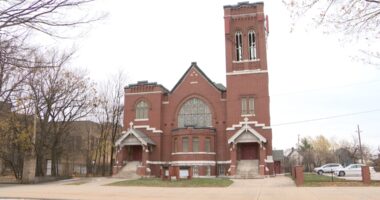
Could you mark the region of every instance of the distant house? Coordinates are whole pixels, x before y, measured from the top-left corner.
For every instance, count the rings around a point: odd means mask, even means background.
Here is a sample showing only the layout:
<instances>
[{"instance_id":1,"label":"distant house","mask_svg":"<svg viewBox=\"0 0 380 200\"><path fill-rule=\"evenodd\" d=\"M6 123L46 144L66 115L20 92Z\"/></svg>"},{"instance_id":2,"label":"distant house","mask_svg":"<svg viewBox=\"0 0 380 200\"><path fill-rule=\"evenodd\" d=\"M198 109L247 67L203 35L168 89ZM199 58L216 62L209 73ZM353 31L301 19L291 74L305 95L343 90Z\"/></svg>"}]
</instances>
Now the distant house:
<instances>
[{"instance_id":1,"label":"distant house","mask_svg":"<svg viewBox=\"0 0 380 200\"><path fill-rule=\"evenodd\" d=\"M284 154L285 156L284 160L285 168L285 172L290 172L292 167L292 166L301 165L302 165L303 161L303 157L298 150L292 147L292 148L285 151Z\"/></svg>"},{"instance_id":2,"label":"distant house","mask_svg":"<svg viewBox=\"0 0 380 200\"><path fill-rule=\"evenodd\" d=\"M273 150L272 155L273 153L274 167L274 173L277 174L282 174L284 171L284 160L285 162L284 151L282 150Z\"/></svg>"}]
</instances>

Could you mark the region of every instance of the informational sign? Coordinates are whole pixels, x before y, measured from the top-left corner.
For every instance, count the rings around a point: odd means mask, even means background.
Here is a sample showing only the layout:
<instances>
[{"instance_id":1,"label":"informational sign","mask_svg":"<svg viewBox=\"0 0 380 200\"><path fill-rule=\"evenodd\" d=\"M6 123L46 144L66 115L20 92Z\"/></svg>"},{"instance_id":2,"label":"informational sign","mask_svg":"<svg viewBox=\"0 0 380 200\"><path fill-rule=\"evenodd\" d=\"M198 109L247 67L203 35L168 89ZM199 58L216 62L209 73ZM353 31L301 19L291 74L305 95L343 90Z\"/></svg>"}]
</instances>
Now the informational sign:
<instances>
[{"instance_id":1,"label":"informational sign","mask_svg":"<svg viewBox=\"0 0 380 200\"><path fill-rule=\"evenodd\" d=\"M180 178L187 178L189 175L189 170L187 169L180 169Z\"/></svg>"},{"instance_id":2,"label":"informational sign","mask_svg":"<svg viewBox=\"0 0 380 200\"><path fill-rule=\"evenodd\" d=\"M165 176L169 176L169 170L165 170Z\"/></svg>"}]
</instances>

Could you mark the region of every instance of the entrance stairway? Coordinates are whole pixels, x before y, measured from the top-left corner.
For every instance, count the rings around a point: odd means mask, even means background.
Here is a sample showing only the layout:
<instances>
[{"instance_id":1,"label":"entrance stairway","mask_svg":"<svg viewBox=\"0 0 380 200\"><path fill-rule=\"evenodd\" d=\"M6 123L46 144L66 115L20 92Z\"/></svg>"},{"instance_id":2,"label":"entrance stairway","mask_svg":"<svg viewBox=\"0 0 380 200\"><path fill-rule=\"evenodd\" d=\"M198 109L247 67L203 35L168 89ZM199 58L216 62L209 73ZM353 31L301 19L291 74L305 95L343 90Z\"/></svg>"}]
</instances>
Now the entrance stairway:
<instances>
[{"instance_id":1,"label":"entrance stairway","mask_svg":"<svg viewBox=\"0 0 380 200\"><path fill-rule=\"evenodd\" d=\"M135 179L136 179L140 177L136 174L137 168L140 164L140 161L129 161L117 174L113 175L113 177L118 178Z\"/></svg>"},{"instance_id":2,"label":"entrance stairway","mask_svg":"<svg viewBox=\"0 0 380 200\"><path fill-rule=\"evenodd\" d=\"M237 172L235 178L250 179L257 178L261 178L263 177L259 175L258 167L259 165L259 160L241 160L237 162Z\"/></svg>"}]
</instances>

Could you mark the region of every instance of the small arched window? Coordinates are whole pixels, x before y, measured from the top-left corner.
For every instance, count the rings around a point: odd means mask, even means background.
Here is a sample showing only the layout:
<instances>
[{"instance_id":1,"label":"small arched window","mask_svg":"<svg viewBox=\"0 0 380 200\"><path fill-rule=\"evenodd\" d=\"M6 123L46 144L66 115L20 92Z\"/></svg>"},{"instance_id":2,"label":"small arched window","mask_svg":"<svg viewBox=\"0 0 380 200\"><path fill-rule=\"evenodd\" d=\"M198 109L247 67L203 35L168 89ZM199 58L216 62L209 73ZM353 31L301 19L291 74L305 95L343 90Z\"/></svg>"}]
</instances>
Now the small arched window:
<instances>
[{"instance_id":1,"label":"small arched window","mask_svg":"<svg viewBox=\"0 0 380 200\"><path fill-rule=\"evenodd\" d=\"M256 49L256 40L255 33L254 31L250 31L248 34L248 39L249 47L248 52L249 50L249 59L251 60L255 60L257 58Z\"/></svg>"},{"instance_id":2,"label":"small arched window","mask_svg":"<svg viewBox=\"0 0 380 200\"><path fill-rule=\"evenodd\" d=\"M242 33L240 32L236 32L235 35L235 47L236 57L236 61L241 61L243 56L242 55Z\"/></svg>"},{"instance_id":3,"label":"small arched window","mask_svg":"<svg viewBox=\"0 0 380 200\"><path fill-rule=\"evenodd\" d=\"M136 117L134 118L139 119L148 119L148 113L149 107L147 102L143 100L141 101L140 102L136 104Z\"/></svg>"},{"instance_id":4,"label":"small arched window","mask_svg":"<svg viewBox=\"0 0 380 200\"><path fill-rule=\"evenodd\" d=\"M193 127L211 127L212 121L212 115L209 108L207 104L200 99L198 98L191 98L183 104L179 112L178 117L178 127L181 128L192 126Z\"/></svg>"}]
</instances>

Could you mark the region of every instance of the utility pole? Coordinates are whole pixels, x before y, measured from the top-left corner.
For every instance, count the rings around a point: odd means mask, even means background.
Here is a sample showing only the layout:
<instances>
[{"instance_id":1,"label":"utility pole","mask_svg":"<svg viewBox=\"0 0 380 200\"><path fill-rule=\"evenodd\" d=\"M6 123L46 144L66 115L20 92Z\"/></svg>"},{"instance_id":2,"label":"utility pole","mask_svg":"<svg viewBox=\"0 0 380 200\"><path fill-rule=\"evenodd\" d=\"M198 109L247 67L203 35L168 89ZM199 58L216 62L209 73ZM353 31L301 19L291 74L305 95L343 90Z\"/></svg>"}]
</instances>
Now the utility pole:
<instances>
[{"instance_id":1,"label":"utility pole","mask_svg":"<svg viewBox=\"0 0 380 200\"><path fill-rule=\"evenodd\" d=\"M26 184L31 183L35 183L36 160L35 149L36 144L37 120L37 109L36 107L33 122L33 126L32 144L32 148L30 152L26 152L24 158L23 172L22 179L22 183Z\"/></svg>"},{"instance_id":2,"label":"utility pole","mask_svg":"<svg viewBox=\"0 0 380 200\"><path fill-rule=\"evenodd\" d=\"M297 145L299 149L300 141L300 134L298 134L298 138Z\"/></svg>"},{"instance_id":3,"label":"utility pole","mask_svg":"<svg viewBox=\"0 0 380 200\"><path fill-rule=\"evenodd\" d=\"M361 131L359 127L359 125L357 125L357 130L359 142L359 146L361 161L361 163L364 164L363 159L363 155L361 141Z\"/></svg>"}]
</instances>

